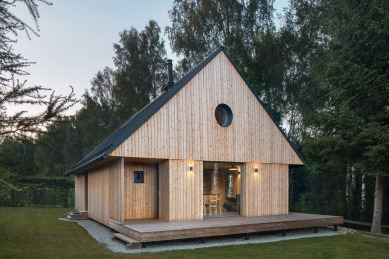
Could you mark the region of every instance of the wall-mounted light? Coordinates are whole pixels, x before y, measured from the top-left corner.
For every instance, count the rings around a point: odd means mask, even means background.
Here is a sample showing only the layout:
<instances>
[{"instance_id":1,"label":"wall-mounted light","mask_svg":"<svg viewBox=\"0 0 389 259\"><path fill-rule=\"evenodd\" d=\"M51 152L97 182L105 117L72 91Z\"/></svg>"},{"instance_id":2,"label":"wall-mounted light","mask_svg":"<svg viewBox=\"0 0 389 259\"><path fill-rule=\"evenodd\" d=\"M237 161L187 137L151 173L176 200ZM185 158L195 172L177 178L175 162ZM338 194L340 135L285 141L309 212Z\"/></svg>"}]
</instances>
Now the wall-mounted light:
<instances>
[{"instance_id":1,"label":"wall-mounted light","mask_svg":"<svg viewBox=\"0 0 389 259\"><path fill-rule=\"evenodd\" d=\"M236 171L239 169L235 166L233 166L228 170L232 171Z\"/></svg>"},{"instance_id":2,"label":"wall-mounted light","mask_svg":"<svg viewBox=\"0 0 389 259\"><path fill-rule=\"evenodd\" d=\"M189 170L192 171L193 171L193 166L190 166Z\"/></svg>"},{"instance_id":3,"label":"wall-mounted light","mask_svg":"<svg viewBox=\"0 0 389 259\"><path fill-rule=\"evenodd\" d=\"M258 173L258 168L255 168L255 173Z\"/></svg>"}]
</instances>

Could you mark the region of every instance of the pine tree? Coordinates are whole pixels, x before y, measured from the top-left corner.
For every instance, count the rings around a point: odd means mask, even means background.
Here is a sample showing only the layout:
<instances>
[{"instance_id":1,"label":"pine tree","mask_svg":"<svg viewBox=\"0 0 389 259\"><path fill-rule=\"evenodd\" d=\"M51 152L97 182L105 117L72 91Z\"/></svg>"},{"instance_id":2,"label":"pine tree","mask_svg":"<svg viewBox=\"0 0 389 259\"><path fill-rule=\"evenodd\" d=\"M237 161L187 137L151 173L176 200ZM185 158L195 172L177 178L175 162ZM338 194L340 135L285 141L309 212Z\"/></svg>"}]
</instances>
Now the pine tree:
<instances>
[{"instance_id":1,"label":"pine tree","mask_svg":"<svg viewBox=\"0 0 389 259\"><path fill-rule=\"evenodd\" d=\"M389 36L389 2L377 0L369 1L351 1L329 0L327 4L325 26L327 26L329 39L328 44L315 64L315 74L320 81L320 85L311 92L318 106L311 115L310 121L319 129L317 139L312 141L311 145L318 145L322 146L321 154L326 157L330 163L338 162L345 169L348 164L352 164L363 174L374 176L376 180L376 186L373 222L371 232L381 233L382 206L383 196L383 177L388 177L389 159L389 115L387 111L388 104L389 76Z\"/></svg>"},{"instance_id":2,"label":"pine tree","mask_svg":"<svg viewBox=\"0 0 389 259\"><path fill-rule=\"evenodd\" d=\"M68 96L55 95L50 89L39 86L27 86L25 81L18 79L29 74L23 69L34 63L26 61L20 54L15 53L12 47L18 41L12 38L18 36L18 33L25 32L29 38L33 35L39 36L37 32L39 30L38 21L39 15L38 6L38 2L51 5L45 0L18 0L25 4L36 26L35 30L15 15L11 13L9 9L17 1L0 1L0 140L10 139L32 143L36 134L43 133L48 125L57 120L63 118L63 113L71 107L78 101L74 99L73 87ZM4 160L0 160L0 197L7 198L9 189L16 189L9 181L10 172L6 168L6 164L3 164ZM27 105L41 106L45 110L35 115L30 115L24 110L11 115L7 112L7 107L11 105ZM5 154L6 158L10 154Z\"/></svg>"},{"instance_id":3,"label":"pine tree","mask_svg":"<svg viewBox=\"0 0 389 259\"><path fill-rule=\"evenodd\" d=\"M26 86L26 81L20 81L17 77L28 75L24 68L34 63L26 61L20 54L13 53L12 45L18 42L10 37L13 35L17 36L19 32L24 31L29 38L32 33L39 36L35 30L9 11L9 9L16 1L0 1L0 98L0 138L13 138L17 140L32 139L33 134L39 133L51 122L61 117L64 112L76 103L73 92L73 88L68 96L55 95L52 91L48 98L45 96L52 90L40 86ZM27 111L21 111L9 116L7 112L7 106L12 105L26 105L24 104L44 106L45 110L35 115L26 115ZM50 3L44 0L19 0L25 3L36 25L36 30L39 30L38 23L39 14L37 2L45 3L50 5Z\"/></svg>"},{"instance_id":4,"label":"pine tree","mask_svg":"<svg viewBox=\"0 0 389 259\"><path fill-rule=\"evenodd\" d=\"M65 157L62 151L63 147L66 142L67 133L67 129L69 124L69 119L64 119L66 120L55 122L48 126L45 133L40 133L35 141L40 144L36 146L36 150L34 158L37 168L39 175L50 176L62 176L64 171L65 171L69 168L69 164L65 162Z\"/></svg>"},{"instance_id":5,"label":"pine tree","mask_svg":"<svg viewBox=\"0 0 389 259\"><path fill-rule=\"evenodd\" d=\"M161 29L155 21L150 20L146 28L139 33L134 27L129 30L124 30L120 35L120 42L114 45L115 52L114 63L116 68L115 73L116 85L113 90L117 106L115 116L118 121L117 125L123 123L154 99L160 94L167 81L166 72L166 51L164 47L164 42L160 37Z\"/></svg>"}]
</instances>

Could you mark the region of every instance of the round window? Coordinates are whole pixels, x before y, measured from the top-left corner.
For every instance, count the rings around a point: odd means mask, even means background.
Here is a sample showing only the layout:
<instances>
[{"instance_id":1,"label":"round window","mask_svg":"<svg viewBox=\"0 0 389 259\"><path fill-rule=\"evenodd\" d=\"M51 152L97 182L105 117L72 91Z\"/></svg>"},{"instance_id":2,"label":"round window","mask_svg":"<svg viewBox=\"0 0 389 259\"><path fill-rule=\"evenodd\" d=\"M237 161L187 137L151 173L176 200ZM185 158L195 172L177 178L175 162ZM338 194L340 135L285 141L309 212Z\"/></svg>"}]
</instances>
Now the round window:
<instances>
[{"instance_id":1,"label":"round window","mask_svg":"<svg viewBox=\"0 0 389 259\"><path fill-rule=\"evenodd\" d=\"M233 116L232 112L229 106L225 104L219 104L216 108L215 112L215 116L216 120L220 126L225 127L229 126L232 122Z\"/></svg>"}]
</instances>

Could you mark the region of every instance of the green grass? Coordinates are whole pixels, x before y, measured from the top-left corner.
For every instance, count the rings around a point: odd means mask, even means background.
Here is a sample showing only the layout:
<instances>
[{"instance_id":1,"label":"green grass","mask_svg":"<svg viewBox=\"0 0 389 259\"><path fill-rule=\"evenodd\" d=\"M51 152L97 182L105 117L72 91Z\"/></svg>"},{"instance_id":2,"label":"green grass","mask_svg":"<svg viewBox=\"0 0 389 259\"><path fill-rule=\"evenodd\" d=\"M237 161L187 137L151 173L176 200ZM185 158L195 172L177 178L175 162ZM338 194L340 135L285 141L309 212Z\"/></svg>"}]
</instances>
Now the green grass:
<instances>
[{"instance_id":1,"label":"green grass","mask_svg":"<svg viewBox=\"0 0 389 259\"><path fill-rule=\"evenodd\" d=\"M157 253L127 254L121 254L113 253L105 249L92 238L88 234L85 229L75 223L64 222L57 219L70 209L62 208L26 207L0 207L0 258L103 258L221 258L225 259L230 258L339 258L389 258L389 245L381 241L354 235L350 236L341 236L310 238L262 244L253 244L237 246L222 247Z\"/></svg>"}]
</instances>

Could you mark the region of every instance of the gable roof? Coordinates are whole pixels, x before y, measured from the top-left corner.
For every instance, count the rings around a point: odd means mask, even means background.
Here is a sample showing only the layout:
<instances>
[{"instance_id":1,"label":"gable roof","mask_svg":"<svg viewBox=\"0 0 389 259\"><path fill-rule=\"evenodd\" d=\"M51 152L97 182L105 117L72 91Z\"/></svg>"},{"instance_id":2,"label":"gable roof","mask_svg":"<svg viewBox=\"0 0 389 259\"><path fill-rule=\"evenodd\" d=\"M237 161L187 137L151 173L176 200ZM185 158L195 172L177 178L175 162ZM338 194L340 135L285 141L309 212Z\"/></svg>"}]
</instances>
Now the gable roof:
<instances>
[{"instance_id":1,"label":"gable roof","mask_svg":"<svg viewBox=\"0 0 389 259\"><path fill-rule=\"evenodd\" d=\"M200 71L216 56L221 52L225 54L236 70L257 99L286 139L301 160L302 161L304 160L283 131L278 125L266 106L258 97L251 86L238 69L236 65L232 60L229 54L225 51L224 47L220 47L187 74L174 84L170 89L148 104L119 128L86 156L64 174L66 175L70 175L86 168L98 162L108 158L108 154L114 150L138 129L152 116L162 107L177 93Z\"/></svg>"}]
</instances>

